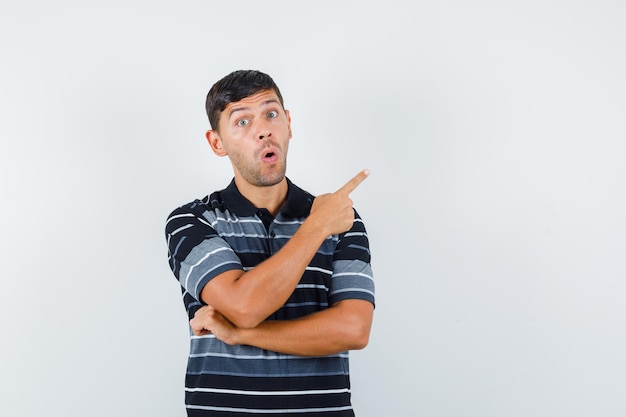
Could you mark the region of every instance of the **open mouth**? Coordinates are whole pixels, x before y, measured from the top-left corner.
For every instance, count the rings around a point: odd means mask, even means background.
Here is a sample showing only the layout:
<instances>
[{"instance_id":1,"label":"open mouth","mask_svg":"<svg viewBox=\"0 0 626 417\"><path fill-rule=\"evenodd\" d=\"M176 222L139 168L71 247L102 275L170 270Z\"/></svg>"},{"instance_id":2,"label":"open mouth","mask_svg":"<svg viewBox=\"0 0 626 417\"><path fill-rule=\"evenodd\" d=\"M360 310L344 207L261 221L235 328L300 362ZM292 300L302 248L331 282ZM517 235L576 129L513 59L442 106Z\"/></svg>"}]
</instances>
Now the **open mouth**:
<instances>
[{"instance_id":1,"label":"open mouth","mask_svg":"<svg viewBox=\"0 0 626 417\"><path fill-rule=\"evenodd\" d=\"M272 162L276 161L278 157L276 152L272 151L268 151L263 154L263 160L267 162Z\"/></svg>"}]
</instances>

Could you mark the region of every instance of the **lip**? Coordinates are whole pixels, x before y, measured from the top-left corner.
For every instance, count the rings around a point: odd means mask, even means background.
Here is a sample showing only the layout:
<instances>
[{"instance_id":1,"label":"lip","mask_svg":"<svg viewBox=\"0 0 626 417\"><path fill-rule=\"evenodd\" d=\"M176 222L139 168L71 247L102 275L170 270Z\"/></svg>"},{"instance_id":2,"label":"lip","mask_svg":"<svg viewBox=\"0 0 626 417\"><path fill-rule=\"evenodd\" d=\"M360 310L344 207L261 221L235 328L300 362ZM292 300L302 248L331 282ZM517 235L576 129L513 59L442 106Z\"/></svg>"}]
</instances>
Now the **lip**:
<instances>
[{"instance_id":1,"label":"lip","mask_svg":"<svg viewBox=\"0 0 626 417\"><path fill-rule=\"evenodd\" d=\"M269 163L273 163L277 161L279 157L279 153L277 149L272 147L268 148L266 148L262 150L261 154L261 158L263 162Z\"/></svg>"}]
</instances>

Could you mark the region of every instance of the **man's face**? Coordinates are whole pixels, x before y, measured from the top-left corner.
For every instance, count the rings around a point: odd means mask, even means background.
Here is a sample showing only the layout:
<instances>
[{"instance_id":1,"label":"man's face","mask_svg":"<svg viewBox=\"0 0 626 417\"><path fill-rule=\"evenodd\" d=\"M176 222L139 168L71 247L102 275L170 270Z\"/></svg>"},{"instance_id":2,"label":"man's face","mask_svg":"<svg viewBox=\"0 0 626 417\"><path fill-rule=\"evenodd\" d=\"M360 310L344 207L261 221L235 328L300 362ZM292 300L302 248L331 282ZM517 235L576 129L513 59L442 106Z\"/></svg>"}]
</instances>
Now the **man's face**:
<instances>
[{"instance_id":1,"label":"man's face","mask_svg":"<svg viewBox=\"0 0 626 417\"><path fill-rule=\"evenodd\" d=\"M218 143L223 149L223 154L228 155L232 163L236 178L240 178L254 186L268 186L277 184L285 178L286 166L286 160L289 141L292 137L289 112L283 109L278 97L273 90L265 90L236 102L229 103L222 112L219 123Z\"/></svg>"}]
</instances>

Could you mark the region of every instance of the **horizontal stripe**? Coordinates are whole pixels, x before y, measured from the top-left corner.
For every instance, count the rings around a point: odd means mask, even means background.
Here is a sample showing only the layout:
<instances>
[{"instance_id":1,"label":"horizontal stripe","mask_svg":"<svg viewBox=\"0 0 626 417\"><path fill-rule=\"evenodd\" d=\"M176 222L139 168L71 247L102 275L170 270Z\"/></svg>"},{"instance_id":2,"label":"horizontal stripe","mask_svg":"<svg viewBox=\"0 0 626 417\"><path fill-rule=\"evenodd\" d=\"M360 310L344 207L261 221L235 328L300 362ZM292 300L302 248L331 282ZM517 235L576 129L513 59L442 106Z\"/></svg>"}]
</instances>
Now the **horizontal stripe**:
<instances>
[{"instance_id":1,"label":"horizontal stripe","mask_svg":"<svg viewBox=\"0 0 626 417\"><path fill-rule=\"evenodd\" d=\"M347 292L361 292L369 294L372 296L374 296L374 292L360 288L346 288L348 289L343 289L335 291L331 293L333 295L342 293Z\"/></svg>"},{"instance_id":2,"label":"horizontal stripe","mask_svg":"<svg viewBox=\"0 0 626 417\"><path fill-rule=\"evenodd\" d=\"M255 223L253 224L259 223L258 219L236 218L227 217L223 216L214 216L214 217L211 221L210 219L210 224L213 226L217 225L220 222L224 222L234 224Z\"/></svg>"},{"instance_id":3,"label":"horizontal stripe","mask_svg":"<svg viewBox=\"0 0 626 417\"><path fill-rule=\"evenodd\" d=\"M351 272L349 273L345 272L347 273L336 273L332 276L335 278L342 277L350 276L348 277L361 277L366 278L372 281L373 283L373 278L372 274L358 273Z\"/></svg>"},{"instance_id":4,"label":"horizontal stripe","mask_svg":"<svg viewBox=\"0 0 626 417\"><path fill-rule=\"evenodd\" d=\"M291 360L310 361L312 357L307 357L277 353L270 351L263 351L267 354L247 355L243 354L219 353L209 352L189 354L190 358L212 357L217 358L233 358L243 360ZM344 354L330 355L324 356L324 358L342 357L347 359L348 355L345 352ZM323 358L321 355L314 358Z\"/></svg>"},{"instance_id":5,"label":"horizontal stripe","mask_svg":"<svg viewBox=\"0 0 626 417\"><path fill-rule=\"evenodd\" d=\"M299 284L295 287L298 289L312 289L310 288L326 290L328 288L324 285L310 284Z\"/></svg>"},{"instance_id":6,"label":"horizontal stripe","mask_svg":"<svg viewBox=\"0 0 626 417\"><path fill-rule=\"evenodd\" d=\"M198 392L217 393L239 395L269 396L288 395L314 395L327 394L350 393L350 390L346 388L338 389L316 390L308 390L296 391L292 390L288 391L258 391L242 390L226 389L204 388L186 388L186 392Z\"/></svg>"},{"instance_id":7,"label":"horizontal stripe","mask_svg":"<svg viewBox=\"0 0 626 417\"><path fill-rule=\"evenodd\" d=\"M349 232L344 234L344 238L350 237L361 236L367 236L367 234L363 232Z\"/></svg>"},{"instance_id":8,"label":"horizontal stripe","mask_svg":"<svg viewBox=\"0 0 626 417\"><path fill-rule=\"evenodd\" d=\"M350 401L349 352L319 357L288 355L245 345L226 345L213 335L195 336L189 327L190 347L185 381L186 389L185 395L189 416L213 415L218 416L241 415L270 415L289 414L299 417L328 415L354 417ZM238 192L233 180L228 188L175 209L165 223L169 265L181 285L188 316L192 317L201 305L200 292L211 279L230 269L250 271L283 248L298 230L309 214L314 197L287 181L289 189L286 202L274 219L263 224L256 208ZM369 242L364 224L355 210L354 225L348 232L329 236L320 245L289 298L267 320L291 320L327 309L335 301L354 298L374 302L374 283L370 264Z\"/></svg>"},{"instance_id":9,"label":"horizontal stripe","mask_svg":"<svg viewBox=\"0 0 626 417\"><path fill-rule=\"evenodd\" d=\"M305 269L307 271L316 271L321 272L327 274L332 274L332 270L318 267L307 266Z\"/></svg>"},{"instance_id":10,"label":"horizontal stripe","mask_svg":"<svg viewBox=\"0 0 626 417\"><path fill-rule=\"evenodd\" d=\"M266 378L258 376L254 377L248 377L221 375L203 374L188 374L185 379L187 388L213 388L237 390L252 391L296 391L319 390L337 390L347 388L351 388L346 384L348 375L344 374L312 376L306 378L302 378L297 376L283 376ZM343 394L333 394L336 395L345 395Z\"/></svg>"},{"instance_id":11,"label":"horizontal stripe","mask_svg":"<svg viewBox=\"0 0 626 417\"><path fill-rule=\"evenodd\" d=\"M233 238L247 238L245 239L252 238L265 238L268 236L265 234L243 233L236 233L232 232L234 233L224 233L220 234L221 237L228 238L228 237Z\"/></svg>"},{"instance_id":12,"label":"horizontal stripe","mask_svg":"<svg viewBox=\"0 0 626 417\"><path fill-rule=\"evenodd\" d=\"M243 408L223 407L188 405L187 408L191 409L211 411L224 411L236 413L263 414L282 414L305 413L333 412L351 410L352 406L318 408L298 409L253 409Z\"/></svg>"},{"instance_id":13,"label":"horizontal stripe","mask_svg":"<svg viewBox=\"0 0 626 417\"><path fill-rule=\"evenodd\" d=\"M328 307L328 303L308 302L304 302L300 303L288 303L283 306L285 308L295 308L311 306L319 306Z\"/></svg>"},{"instance_id":14,"label":"horizontal stripe","mask_svg":"<svg viewBox=\"0 0 626 417\"><path fill-rule=\"evenodd\" d=\"M172 232L171 233L172 236L175 235L180 232L189 228L193 226L194 225L188 224L181 227L180 227Z\"/></svg>"},{"instance_id":15,"label":"horizontal stripe","mask_svg":"<svg viewBox=\"0 0 626 417\"><path fill-rule=\"evenodd\" d=\"M166 226L167 225L172 221L177 219L182 218L188 217L195 218L195 215L192 213L182 213L180 214L169 216L166 222Z\"/></svg>"}]
</instances>

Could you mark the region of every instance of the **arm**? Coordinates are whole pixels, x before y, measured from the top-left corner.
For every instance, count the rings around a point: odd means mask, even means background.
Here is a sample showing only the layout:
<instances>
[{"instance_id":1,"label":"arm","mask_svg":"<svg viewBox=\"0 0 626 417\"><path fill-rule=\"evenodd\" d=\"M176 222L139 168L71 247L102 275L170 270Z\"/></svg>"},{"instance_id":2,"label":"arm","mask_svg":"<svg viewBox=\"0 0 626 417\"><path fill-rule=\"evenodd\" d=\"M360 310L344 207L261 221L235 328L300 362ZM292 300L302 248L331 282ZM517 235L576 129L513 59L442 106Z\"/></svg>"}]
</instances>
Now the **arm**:
<instances>
[{"instance_id":1,"label":"arm","mask_svg":"<svg viewBox=\"0 0 626 417\"><path fill-rule=\"evenodd\" d=\"M362 171L345 185L334 193L321 195L315 199L309 216L283 248L264 262L249 271L231 270L214 277L203 289L201 293L202 301L216 309L232 323L239 328L254 328L283 305L295 288L307 266L324 240L330 235L344 232L352 226L354 219L354 212L349 195L368 175L368 171Z\"/></svg>"},{"instance_id":2,"label":"arm","mask_svg":"<svg viewBox=\"0 0 626 417\"><path fill-rule=\"evenodd\" d=\"M212 333L219 339L228 344L244 344L283 353L304 356L330 355L348 350L362 349L367 345L373 318L373 305L368 301L353 299L338 302L328 309L297 319L289 321L265 321L255 328L245 329L236 327L216 310L210 306L204 307L197 312L195 317L190 321L193 331L197 335Z\"/></svg>"}]
</instances>

